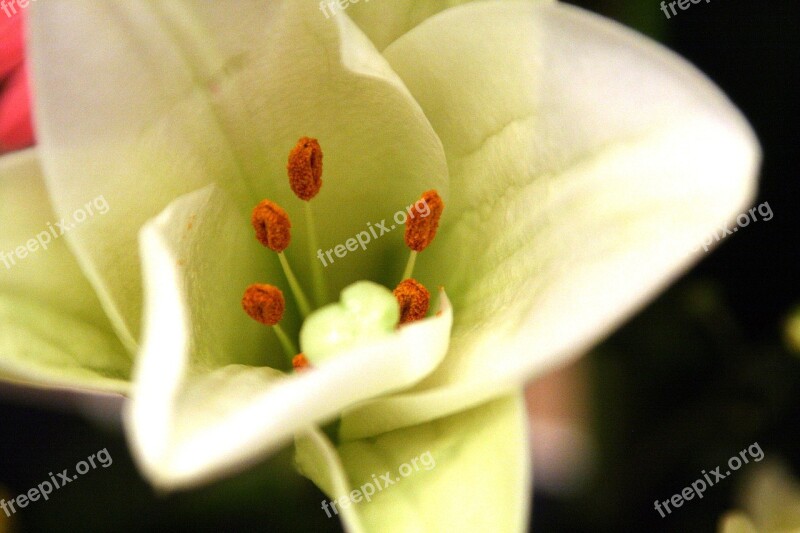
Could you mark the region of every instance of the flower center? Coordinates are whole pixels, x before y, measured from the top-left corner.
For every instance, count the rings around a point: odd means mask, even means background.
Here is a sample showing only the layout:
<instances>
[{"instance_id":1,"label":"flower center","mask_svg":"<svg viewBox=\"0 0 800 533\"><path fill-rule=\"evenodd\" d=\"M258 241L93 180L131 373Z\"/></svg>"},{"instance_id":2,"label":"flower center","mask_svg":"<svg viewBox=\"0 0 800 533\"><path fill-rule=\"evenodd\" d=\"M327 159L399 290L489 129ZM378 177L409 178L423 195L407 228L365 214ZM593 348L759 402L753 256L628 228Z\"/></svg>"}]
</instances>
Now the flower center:
<instances>
[{"instance_id":1,"label":"flower center","mask_svg":"<svg viewBox=\"0 0 800 533\"><path fill-rule=\"evenodd\" d=\"M435 237L444 207L443 201L434 189L423 193L417 205L421 202L428 208L423 216L406 218L405 242L410 252L402 280L392 292L371 282L359 282L346 288L342 293L341 303L328 305L312 313L308 298L293 272L284 251L291 243L291 219L284 209L269 199L264 199L254 208L251 221L258 242L276 253L301 315L306 319L300 334L300 343L306 352L299 353L294 342L279 325L285 310L285 301L282 291L274 285L257 283L248 286L242 299L242 307L250 317L274 330L295 372L307 371L331 353L354 346L359 342L426 317L430 302L430 293L424 286L412 277L417 254L429 246ZM290 188L303 201L309 234L309 249L312 259L314 288L318 301L324 301L325 281L319 262L313 260L317 240L310 203L322 187L323 155L319 142L315 139L303 136L289 153L287 168Z\"/></svg>"}]
</instances>

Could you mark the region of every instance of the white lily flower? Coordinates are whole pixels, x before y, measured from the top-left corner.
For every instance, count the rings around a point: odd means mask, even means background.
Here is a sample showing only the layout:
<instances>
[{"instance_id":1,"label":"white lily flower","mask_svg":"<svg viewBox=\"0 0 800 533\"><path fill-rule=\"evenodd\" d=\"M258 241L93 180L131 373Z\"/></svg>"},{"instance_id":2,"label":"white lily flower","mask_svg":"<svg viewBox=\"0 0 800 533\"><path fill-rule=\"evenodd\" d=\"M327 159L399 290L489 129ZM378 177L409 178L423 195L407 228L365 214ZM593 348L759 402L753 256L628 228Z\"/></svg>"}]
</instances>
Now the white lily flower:
<instances>
[{"instance_id":1,"label":"white lily flower","mask_svg":"<svg viewBox=\"0 0 800 533\"><path fill-rule=\"evenodd\" d=\"M747 122L718 89L685 61L625 28L574 7L546 1L431 2L370 2L326 18L314 2L279 0L229 3L118 1L95 4L50 0L31 6L32 58L40 158L56 217L65 217L99 194L109 201L110 211L64 236L81 267L56 265L47 275L82 293L87 279L126 350L103 346L103 354L137 354L127 421L131 444L145 476L162 489L190 486L237 472L299 436L297 460L302 471L337 499L369 479L427 451L437 460L436 469L405 479L370 503L341 509L349 530L521 530L525 528L530 483L520 386L526 381L581 354L638 309L695 261L702 237L750 204L761 153ZM414 202L424 190L437 189L447 205L435 243L419 256L414 277L430 288L441 286L438 314L339 352L307 373L283 374L279 340L243 313L238 302L246 285L267 281L286 289L279 262L255 242L247 220L253 205L269 197L293 215L293 244L286 252L302 285L310 288L315 259L306 253L310 231L286 182L286 151L305 134L318 138L325 155L325 186L311 204L321 245L327 248ZM399 230L324 268L331 296L356 281L370 280L393 288L406 262ZM51 359L19 356L28 339L0 358L12 357L19 373L36 364L56 376L66 357L101 353L83 345ZM37 173L32 151L23 164L3 162L3 182ZM291 301L282 325L294 337L302 324ZM342 416L336 444L314 428ZM33 331L41 314L29 313L7 336ZM36 230L25 225L14 237Z\"/></svg>"}]
</instances>

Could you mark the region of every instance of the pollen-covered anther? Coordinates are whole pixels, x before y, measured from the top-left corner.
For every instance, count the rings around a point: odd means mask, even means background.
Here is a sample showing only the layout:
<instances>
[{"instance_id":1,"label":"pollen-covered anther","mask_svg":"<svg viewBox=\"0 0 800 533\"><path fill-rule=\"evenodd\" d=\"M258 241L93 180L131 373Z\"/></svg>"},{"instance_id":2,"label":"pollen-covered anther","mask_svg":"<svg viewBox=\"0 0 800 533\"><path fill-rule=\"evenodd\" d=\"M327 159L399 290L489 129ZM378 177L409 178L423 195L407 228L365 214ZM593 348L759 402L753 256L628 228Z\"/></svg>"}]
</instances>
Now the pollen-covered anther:
<instances>
[{"instance_id":1,"label":"pollen-covered anther","mask_svg":"<svg viewBox=\"0 0 800 533\"><path fill-rule=\"evenodd\" d=\"M394 289L393 293L399 303L400 309L400 316L399 325L401 325L425 318L429 308L430 300L430 293L423 285L414 279L409 278L404 280Z\"/></svg>"},{"instance_id":2,"label":"pollen-covered anther","mask_svg":"<svg viewBox=\"0 0 800 533\"><path fill-rule=\"evenodd\" d=\"M287 167L291 190L301 199L308 201L318 193L322 185L323 154L319 142L315 138L301 137L289 155Z\"/></svg>"},{"instance_id":3,"label":"pollen-covered anther","mask_svg":"<svg viewBox=\"0 0 800 533\"><path fill-rule=\"evenodd\" d=\"M269 326L273 326L279 323L283 316L285 308L285 302L284 297L280 289L272 285L266 284L252 284L246 290L242 300L242 306L246 313L255 320L261 323Z\"/></svg>"},{"instance_id":4,"label":"pollen-covered anther","mask_svg":"<svg viewBox=\"0 0 800 533\"><path fill-rule=\"evenodd\" d=\"M269 200L265 199L258 204L254 209L252 213L251 222L256 234L257 240L266 247L276 252L281 252L289 246L291 238L290 227L291 229L291 223L287 214L280 206Z\"/></svg>"},{"instance_id":5,"label":"pollen-covered anther","mask_svg":"<svg viewBox=\"0 0 800 533\"><path fill-rule=\"evenodd\" d=\"M309 370L312 368L309 362L303 353L298 353L292 360L292 365L295 372L301 372Z\"/></svg>"},{"instance_id":6,"label":"pollen-covered anther","mask_svg":"<svg viewBox=\"0 0 800 533\"><path fill-rule=\"evenodd\" d=\"M426 211L428 211L426 216L422 216L417 209L417 216L409 216L406 222L405 237L405 242L408 247L415 252L419 252L425 249L433 240L436 234L444 207L444 203L436 190L430 190L425 192L416 204L424 203L427 207Z\"/></svg>"}]
</instances>

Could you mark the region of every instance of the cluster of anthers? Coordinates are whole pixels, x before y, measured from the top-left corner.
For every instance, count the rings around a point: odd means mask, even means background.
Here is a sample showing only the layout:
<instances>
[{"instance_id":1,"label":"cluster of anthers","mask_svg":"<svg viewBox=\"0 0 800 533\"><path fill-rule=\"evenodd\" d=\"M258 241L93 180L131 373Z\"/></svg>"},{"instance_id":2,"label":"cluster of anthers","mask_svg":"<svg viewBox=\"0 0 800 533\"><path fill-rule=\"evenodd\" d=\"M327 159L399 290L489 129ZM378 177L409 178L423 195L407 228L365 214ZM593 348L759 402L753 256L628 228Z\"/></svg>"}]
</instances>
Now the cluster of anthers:
<instances>
[{"instance_id":1,"label":"cluster of anthers","mask_svg":"<svg viewBox=\"0 0 800 533\"><path fill-rule=\"evenodd\" d=\"M392 292L399 303L399 326L425 318L430 302L430 292L412 276L417 253L425 249L433 240L437 231L444 204L436 190L424 192L420 200L430 206L430 213L424 217L410 217L406 219L405 242L411 251L402 280ZM301 315L305 318L311 313L311 307L283 252L291 243L291 221L284 209L271 200L265 199L254 208L251 221L258 241L264 246L276 252L288 283L296 300ZM323 155L318 140L303 136L290 152L287 167L290 187L296 196L304 201L304 205L311 249L316 249L316 239L310 202L320 191L322 184ZM286 353L292 357L292 365L295 371L309 370L311 366L303 353L299 353L295 345L280 326L285 310L285 300L282 292L278 287L268 284L252 284L246 290L242 299L242 305L246 313L255 320L273 328ZM321 268L314 271L314 280L318 295L325 293Z\"/></svg>"}]
</instances>

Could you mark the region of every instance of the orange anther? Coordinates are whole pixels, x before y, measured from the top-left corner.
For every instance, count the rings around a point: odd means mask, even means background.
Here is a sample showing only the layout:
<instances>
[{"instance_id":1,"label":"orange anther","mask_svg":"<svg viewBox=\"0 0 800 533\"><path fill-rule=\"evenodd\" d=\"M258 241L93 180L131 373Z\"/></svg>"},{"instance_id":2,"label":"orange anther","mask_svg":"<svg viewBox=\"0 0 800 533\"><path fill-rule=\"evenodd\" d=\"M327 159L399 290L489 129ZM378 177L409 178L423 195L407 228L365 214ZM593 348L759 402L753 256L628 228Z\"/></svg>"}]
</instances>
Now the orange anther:
<instances>
[{"instance_id":1,"label":"orange anther","mask_svg":"<svg viewBox=\"0 0 800 533\"><path fill-rule=\"evenodd\" d=\"M436 234L441 216L445 205L436 190L430 190L425 192L417 203L421 201L425 203L429 209L428 216L419 216L409 217L406 222L405 237L405 242L410 249L417 252L424 250L432 241Z\"/></svg>"},{"instance_id":2,"label":"orange anther","mask_svg":"<svg viewBox=\"0 0 800 533\"><path fill-rule=\"evenodd\" d=\"M246 290L242 300L242 306L249 316L260 323L271 326L276 325L282 318L285 308L285 301L282 292L277 287L267 284L254 284L249 286Z\"/></svg>"},{"instance_id":3,"label":"orange anther","mask_svg":"<svg viewBox=\"0 0 800 533\"><path fill-rule=\"evenodd\" d=\"M400 307L400 317L399 324L401 325L418 320L423 319L426 315L429 307L430 299L430 293L422 284L410 278L403 281L394 289L393 293L397 299Z\"/></svg>"},{"instance_id":4,"label":"orange anther","mask_svg":"<svg viewBox=\"0 0 800 533\"><path fill-rule=\"evenodd\" d=\"M286 212L279 206L273 202L265 199L258 204L253 210L251 219L252 225L255 230L257 239L266 247L272 250L280 253L289 246L291 238L290 230L291 226L290 220Z\"/></svg>"},{"instance_id":5,"label":"orange anther","mask_svg":"<svg viewBox=\"0 0 800 533\"><path fill-rule=\"evenodd\" d=\"M291 189L300 199L308 201L318 193L322 185L322 174L323 154L317 138L301 137L290 153L287 167Z\"/></svg>"}]
</instances>

